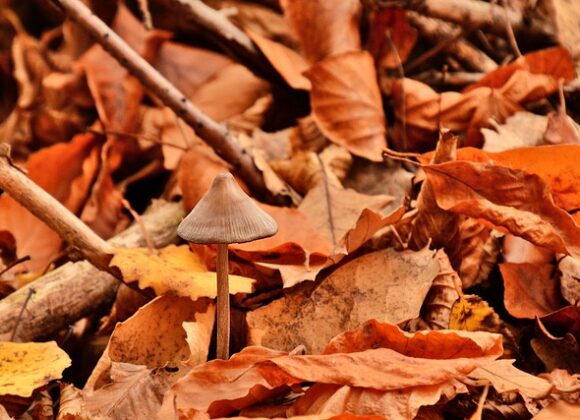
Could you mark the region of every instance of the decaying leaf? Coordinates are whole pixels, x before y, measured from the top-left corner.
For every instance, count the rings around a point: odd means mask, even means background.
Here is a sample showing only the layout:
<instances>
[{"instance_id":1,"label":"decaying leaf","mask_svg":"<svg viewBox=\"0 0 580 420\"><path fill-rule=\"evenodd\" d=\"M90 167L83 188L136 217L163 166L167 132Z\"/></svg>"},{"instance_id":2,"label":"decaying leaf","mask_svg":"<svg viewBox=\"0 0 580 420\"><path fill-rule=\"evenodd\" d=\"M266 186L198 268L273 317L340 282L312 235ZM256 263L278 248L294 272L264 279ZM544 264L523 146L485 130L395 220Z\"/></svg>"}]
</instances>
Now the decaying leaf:
<instances>
[{"instance_id":1,"label":"decaying leaf","mask_svg":"<svg viewBox=\"0 0 580 420\"><path fill-rule=\"evenodd\" d=\"M500 332L502 326L500 319L493 309L489 304L476 295L464 295L461 299L455 302L450 315L449 328L454 329L470 331L481 331Z\"/></svg>"},{"instance_id":2,"label":"decaying leaf","mask_svg":"<svg viewBox=\"0 0 580 420\"><path fill-rule=\"evenodd\" d=\"M144 248L122 249L117 249L111 262L111 266L119 267L126 282L138 282L140 289L152 288L157 295L170 294L187 297L195 300L200 297L207 297L214 298L217 294L216 273L207 271L207 268L197 255L189 251L187 246L178 246L171 245L160 250L149 250ZM232 275L229 277L231 294L242 293L248 293L252 291L253 279Z\"/></svg>"},{"instance_id":3,"label":"decaying leaf","mask_svg":"<svg viewBox=\"0 0 580 420\"><path fill-rule=\"evenodd\" d=\"M544 379L534 376L514 367L513 364L514 360L496 360L484 367L478 368L471 372L468 376L470 379L481 380L483 379L489 381L498 392L518 391L527 396L534 398L542 398L548 395L552 388L552 384Z\"/></svg>"},{"instance_id":4,"label":"decaying leaf","mask_svg":"<svg viewBox=\"0 0 580 420\"><path fill-rule=\"evenodd\" d=\"M312 292L296 291L289 292L285 297L248 314L247 320L249 325L249 343L289 351L299 345L305 345L309 352L318 353L322 351L328 340L346 329L354 328L369 319L377 319L383 322L398 323L418 316L423 301L435 277L439 271L439 265L433 257L433 251L426 250L417 253L406 251L401 253L391 250L384 250L359 257L340 267L328 277ZM414 293L409 294L410 287Z\"/></svg>"},{"instance_id":5,"label":"decaying leaf","mask_svg":"<svg viewBox=\"0 0 580 420\"><path fill-rule=\"evenodd\" d=\"M546 247L558 252L574 256L580 254L580 228L569 214L555 205L549 189L539 176L522 171L493 165L461 161L456 161L437 165L424 166L424 170L433 187L437 203L442 208L452 212L486 220L496 226L502 226L513 234L521 237L537 245Z\"/></svg>"},{"instance_id":6,"label":"decaying leaf","mask_svg":"<svg viewBox=\"0 0 580 420\"><path fill-rule=\"evenodd\" d=\"M334 142L346 148L353 154L375 161L382 161L382 152L386 145L385 135L386 131L384 113L382 107L382 101L376 78L376 74L372 58L367 52L350 52L332 56L314 65L306 74L312 83L311 100L314 118L324 135Z\"/></svg>"},{"instance_id":7,"label":"decaying leaf","mask_svg":"<svg viewBox=\"0 0 580 420\"><path fill-rule=\"evenodd\" d=\"M44 343L24 343L6 342L0 343L0 395L10 395L24 397L31 396L34 390L47 384L51 381L61 378L63 370L72 364L68 355L53 341Z\"/></svg>"}]
</instances>

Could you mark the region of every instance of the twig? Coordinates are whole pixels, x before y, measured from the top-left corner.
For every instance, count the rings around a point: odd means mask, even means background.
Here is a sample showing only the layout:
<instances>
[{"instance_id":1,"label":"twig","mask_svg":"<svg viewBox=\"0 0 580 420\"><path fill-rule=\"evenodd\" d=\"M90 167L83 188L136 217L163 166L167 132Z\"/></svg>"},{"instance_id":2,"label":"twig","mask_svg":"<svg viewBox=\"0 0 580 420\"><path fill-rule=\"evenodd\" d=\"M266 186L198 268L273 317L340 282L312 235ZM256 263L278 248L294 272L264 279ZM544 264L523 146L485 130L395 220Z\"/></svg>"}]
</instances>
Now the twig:
<instances>
[{"instance_id":1,"label":"twig","mask_svg":"<svg viewBox=\"0 0 580 420\"><path fill-rule=\"evenodd\" d=\"M32 297L36 292L37 291L33 288L28 289L28 294L26 298L22 304L22 306L15 323L9 341L14 341L18 328L22 319L23 314L29 302Z\"/></svg>"},{"instance_id":2,"label":"twig","mask_svg":"<svg viewBox=\"0 0 580 420\"><path fill-rule=\"evenodd\" d=\"M480 72L487 73L494 70L498 67L497 63L487 55L465 39L456 39L453 44L453 48L448 48L452 45L447 44L448 53L452 55L464 64L470 69ZM454 36L459 29L454 25L439 19L423 16L415 12L409 11L407 15L411 23L418 28L419 32L425 39L435 43L439 43L446 42ZM474 30L470 27L470 31Z\"/></svg>"},{"instance_id":3,"label":"twig","mask_svg":"<svg viewBox=\"0 0 580 420\"><path fill-rule=\"evenodd\" d=\"M508 9L506 0L502 0L504 13L505 17L504 22L507 35L509 43L517 58L522 57L522 54L518 46L515 36L514 31L509 19L508 13Z\"/></svg>"},{"instance_id":4,"label":"twig","mask_svg":"<svg viewBox=\"0 0 580 420\"><path fill-rule=\"evenodd\" d=\"M141 13L142 15L143 22L145 27L149 30L153 29L153 23L151 13L149 9L149 7L148 0L138 0L137 2Z\"/></svg>"},{"instance_id":5,"label":"twig","mask_svg":"<svg viewBox=\"0 0 580 420\"><path fill-rule=\"evenodd\" d=\"M27 261L30 260L31 256L27 255L13 261L8 265L0 271L0 276L1 276L14 267L19 264Z\"/></svg>"},{"instance_id":6,"label":"twig","mask_svg":"<svg viewBox=\"0 0 580 420\"><path fill-rule=\"evenodd\" d=\"M508 20L513 29L519 30L523 25L523 20L521 14L510 10L507 15L501 6L493 5L480 0L414 0L409 3L409 7L419 12L441 19L446 20L462 25L469 25L469 27L483 27L497 34L501 35L505 34L505 21Z\"/></svg>"},{"instance_id":7,"label":"twig","mask_svg":"<svg viewBox=\"0 0 580 420\"><path fill-rule=\"evenodd\" d=\"M316 156L320 165L323 177L322 181L324 187L325 195L327 206L327 210L333 246L337 244L337 241L335 231L334 219L332 209L332 204L330 192L328 182L328 178L326 170L324 163L321 158L317 153Z\"/></svg>"},{"instance_id":8,"label":"twig","mask_svg":"<svg viewBox=\"0 0 580 420\"><path fill-rule=\"evenodd\" d=\"M106 271L110 270L108 265L112 248L89 228L77 217L53 197L37 185L19 170L12 165L10 159L10 150L9 145L0 145L0 188L7 192L13 199L17 201L33 214L44 222L68 243L84 254L89 261L98 268Z\"/></svg>"},{"instance_id":9,"label":"twig","mask_svg":"<svg viewBox=\"0 0 580 420\"><path fill-rule=\"evenodd\" d=\"M128 210L135 220L140 228L149 250L155 250L154 244L150 236L140 215L134 210L129 202L124 198L121 201L124 208Z\"/></svg>"},{"instance_id":10,"label":"twig","mask_svg":"<svg viewBox=\"0 0 580 420\"><path fill-rule=\"evenodd\" d=\"M248 185L252 187L254 191L267 197L271 196L265 185L262 175L255 165L251 156L240 144L224 125L218 123L205 114L190 101L181 92L134 50L107 25L79 0L52 0L64 8L68 16L88 31L106 51L107 51L148 89L187 123L216 153L233 166Z\"/></svg>"}]
</instances>

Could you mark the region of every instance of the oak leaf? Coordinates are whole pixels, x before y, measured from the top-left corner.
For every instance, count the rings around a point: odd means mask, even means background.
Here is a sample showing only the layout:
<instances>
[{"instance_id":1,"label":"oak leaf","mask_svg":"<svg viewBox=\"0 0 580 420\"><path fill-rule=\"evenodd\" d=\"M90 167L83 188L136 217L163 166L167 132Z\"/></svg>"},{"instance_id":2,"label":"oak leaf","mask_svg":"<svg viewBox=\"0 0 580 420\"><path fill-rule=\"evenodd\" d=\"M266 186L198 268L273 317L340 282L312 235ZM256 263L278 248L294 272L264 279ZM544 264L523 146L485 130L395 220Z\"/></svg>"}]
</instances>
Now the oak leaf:
<instances>
[{"instance_id":1,"label":"oak leaf","mask_svg":"<svg viewBox=\"0 0 580 420\"><path fill-rule=\"evenodd\" d=\"M24 343L6 342L0 343L0 395L11 395L23 397L30 397L36 389L41 387L53 380L61 378L63 370L70 366L71 360L55 341L43 343Z\"/></svg>"},{"instance_id":2,"label":"oak leaf","mask_svg":"<svg viewBox=\"0 0 580 420\"><path fill-rule=\"evenodd\" d=\"M216 298L217 292L216 273L207 271L206 267L198 256L189 251L188 246L179 246L172 245L159 250L149 250L144 248L122 249L116 249L110 265L119 268L126 282L138 282L140 289L152 288L157 295L170 294L187 297L195 300L201 297ZM252 291L253 280L242 276L231 275L229 278L231 294L242 293L248 293Z\"/></svg>"}]
</instances>

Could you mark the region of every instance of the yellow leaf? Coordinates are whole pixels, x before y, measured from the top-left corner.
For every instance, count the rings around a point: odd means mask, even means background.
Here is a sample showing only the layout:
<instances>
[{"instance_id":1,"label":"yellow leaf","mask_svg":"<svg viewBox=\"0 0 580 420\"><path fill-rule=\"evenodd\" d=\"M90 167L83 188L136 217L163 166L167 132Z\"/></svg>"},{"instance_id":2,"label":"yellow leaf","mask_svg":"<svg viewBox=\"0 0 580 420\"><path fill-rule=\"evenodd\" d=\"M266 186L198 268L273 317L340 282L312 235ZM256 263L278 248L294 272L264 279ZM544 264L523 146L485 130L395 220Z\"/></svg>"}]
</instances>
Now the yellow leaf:
<instances>
[{"instance_id":1,"label":"yellow leaf","mask_svg":"<svg viewBox=\"0 0 580 420\"><path fill-rule=\"evenodd\" d=\"M57 346L55 341L43 343L22 343L6 342L0 343L0 395L12 395L24 397L30 397L34 390L45 385L51 381L62 377L63 370L71 365L71 360L65 352Z\"/></svg>"},{"instance_id":2,"label":"yellow leaf","mask_svg":"<svg viewBox=\"0 0 580 420\"><path fill-rule=\"evenodd\" d=\"M490 306L486 302L476 295L466 295L456 301L452 308L449 323L449 329L454 329L470 331L482 331L499 332L501 328L501 322L498 316Z\"/></svg>"},{"instance_id":3,"label":"yellow leaf","mask_svg":"<svg viewBox=\"0 0 580 420\"><path fill-rule=\"evenodd\" d=\"M162 249L151 251L145 248L117 249L110 265L118 267L121 271L124 279L129 283L138 282L140 289L152 288L157 295L170 294L189 297L193 300L203 297L215 298L217 292L216 273L207 271L207 268L198 256L190 251L187 246L179 246L171 245ZM230 294L252 292L253 279L235 275L229 275Z\"/></svg>"}]
</instances>

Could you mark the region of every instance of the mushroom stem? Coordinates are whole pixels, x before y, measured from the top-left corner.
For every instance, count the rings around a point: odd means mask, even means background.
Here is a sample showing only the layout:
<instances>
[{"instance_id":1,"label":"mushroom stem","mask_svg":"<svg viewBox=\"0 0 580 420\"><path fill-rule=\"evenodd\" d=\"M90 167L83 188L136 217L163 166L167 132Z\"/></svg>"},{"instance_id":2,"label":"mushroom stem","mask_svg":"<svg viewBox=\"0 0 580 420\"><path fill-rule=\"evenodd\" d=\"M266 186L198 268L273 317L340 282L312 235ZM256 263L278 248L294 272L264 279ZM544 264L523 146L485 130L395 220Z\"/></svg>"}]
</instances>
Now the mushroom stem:
<instances>
[{"instance_id":1,"label":"mushroom stem","mask_svg":"<svg viewBox=\"0 0 580 420\"><path fill-rule=\"evenodd\" d=\"M217 275L217 358L227 360L229 356L230 328L230 302L229 298L228 263L228 244L218 244L216 269Z\"/></svg>"}]
</instances>

